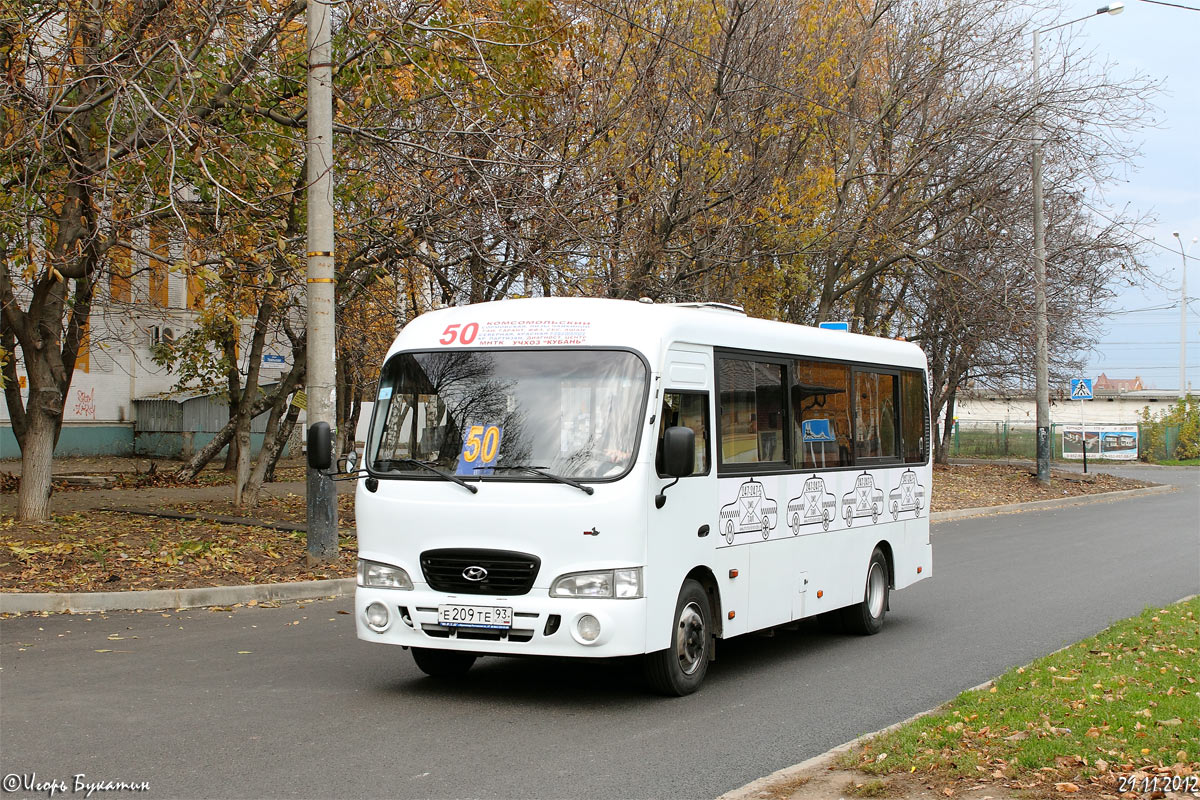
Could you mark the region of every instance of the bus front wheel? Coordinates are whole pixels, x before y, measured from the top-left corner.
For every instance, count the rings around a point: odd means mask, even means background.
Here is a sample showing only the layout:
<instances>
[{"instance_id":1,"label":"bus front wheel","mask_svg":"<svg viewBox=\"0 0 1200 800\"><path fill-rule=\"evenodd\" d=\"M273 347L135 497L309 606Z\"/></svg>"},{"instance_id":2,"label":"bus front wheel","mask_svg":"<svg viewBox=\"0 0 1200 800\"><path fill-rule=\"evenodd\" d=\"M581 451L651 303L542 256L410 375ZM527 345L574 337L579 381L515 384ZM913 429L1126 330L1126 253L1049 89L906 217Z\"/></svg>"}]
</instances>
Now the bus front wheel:
<instances>
[{"instance_id":1,"label":"bus front wheel","mask_svg":"<svg viewBox=\"0 0 1200 800\"><path fill-rule=\"evenodd\" d=\"M430 676L438 678L457 677L464 675L476 660L475 654L448 650L413 647L412 652L415 663L421 671Z\"/></svg>"},{"instance_id":2,"label":"bus front wheel","mask_svg":"<svg viewBox=\"0 0 1200 800\"><path fill-rule=\"evenodd\" d=\"M864 635L874 635L882 629L888 604L888 569L886 557L881 549L875 548L872 554L867 573L863 602L842 609L842 620L849 631Z\"/></svg>"},{"instance_id":3,"label":"bus front wheel","mask_svg":"<svg viewBox=\"0 0 1200 800\"><path fill-rule=\"evenodd\" d=\"M684 583L677 601L669 648L645 656L646 676L652 688L659 693L671 696L683 696L696 692L706 675L710 654L712 630L711 615L708 596L701 584L688 578Z\"/></svg>"}]
</instances>

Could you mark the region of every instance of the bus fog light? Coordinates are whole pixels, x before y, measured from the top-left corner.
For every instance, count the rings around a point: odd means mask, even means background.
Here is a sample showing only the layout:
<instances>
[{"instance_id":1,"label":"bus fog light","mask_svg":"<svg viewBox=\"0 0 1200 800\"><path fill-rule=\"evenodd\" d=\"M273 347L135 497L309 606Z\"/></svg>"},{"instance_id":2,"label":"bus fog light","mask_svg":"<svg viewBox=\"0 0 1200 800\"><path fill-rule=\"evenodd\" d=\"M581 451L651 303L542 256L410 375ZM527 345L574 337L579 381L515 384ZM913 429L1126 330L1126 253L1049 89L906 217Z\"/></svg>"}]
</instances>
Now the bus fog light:
<instances>
[{"instance_id":1,"label":"bus fog light","mask_svg":"<svg viewBox=\"0 0 1200 800\"><path fill-rule=\"evenodd\" d=\"M581 639L585 642L593 642L600 636L600 624L597 618L591 615L582 615L577 622L577 631Z\"/></svg>"},{"instance_id":2,"label":"bus fog light","mask_svg":"<svg viewBox=\"0 0 1200 800\"><path fill-rule=\"evenodd\" d=\"M390 615L385 605L377 601L368 605L364 612L364 619L368 627L377 632L382 632L387 628L390 622Z\"/></svg>"}]
</instances>

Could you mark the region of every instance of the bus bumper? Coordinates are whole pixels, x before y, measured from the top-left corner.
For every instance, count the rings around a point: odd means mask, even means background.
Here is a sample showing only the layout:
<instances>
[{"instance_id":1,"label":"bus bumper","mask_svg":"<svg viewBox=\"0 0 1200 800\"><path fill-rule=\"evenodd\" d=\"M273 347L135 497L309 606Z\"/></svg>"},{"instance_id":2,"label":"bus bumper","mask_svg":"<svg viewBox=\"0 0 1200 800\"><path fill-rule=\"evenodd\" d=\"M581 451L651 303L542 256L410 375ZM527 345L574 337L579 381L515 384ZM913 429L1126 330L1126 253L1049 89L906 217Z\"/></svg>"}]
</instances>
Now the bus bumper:
<instances>
[{"instance_id":1,"label":"bus bumper","mask_svg":"<svg viewBox=\"0 0 1200 800\"><path fill-rule=\"evenodd\" d=\"M462 595L453 596L421 589L419 584L414 591L357 587L355 594L355 619L357 636L364 641L413 647L467 651L483 654L518 654L575 657L616 657L645 653L646 599L580 599L554 598L534 594L511 597L497 597ZM438 623L438 607L442 605L507 607L512 609L512 626L508 629L445 626ZM581 632L581 619L585 630L599 624L599 633L589 642ZM387 624L380 625L381 612L378 606L371 610L374 626L368 622L368 610L374 604L380 604L386 612Z\"/></svg>"}]
</instances>

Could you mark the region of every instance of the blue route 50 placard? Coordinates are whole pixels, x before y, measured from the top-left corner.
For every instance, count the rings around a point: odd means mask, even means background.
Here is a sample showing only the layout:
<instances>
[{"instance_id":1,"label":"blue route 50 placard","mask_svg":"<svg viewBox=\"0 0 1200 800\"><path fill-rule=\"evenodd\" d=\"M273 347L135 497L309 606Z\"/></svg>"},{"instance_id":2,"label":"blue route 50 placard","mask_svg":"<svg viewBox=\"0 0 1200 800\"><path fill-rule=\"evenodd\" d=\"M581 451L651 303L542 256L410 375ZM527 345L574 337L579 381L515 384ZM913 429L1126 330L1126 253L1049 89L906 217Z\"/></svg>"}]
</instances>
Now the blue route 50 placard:
<instances>
[{"instance_id":1,"label":"blue route 50 placard","mask_svg":"<svg viewBox=\"0 0 1200 800\"><path fill-rule=\"evenodd\" d=\"M503 433L502 427L492 424L472 424L467 427L456 471L456 475L492 475Z\"/></svg>"}]
</instances>

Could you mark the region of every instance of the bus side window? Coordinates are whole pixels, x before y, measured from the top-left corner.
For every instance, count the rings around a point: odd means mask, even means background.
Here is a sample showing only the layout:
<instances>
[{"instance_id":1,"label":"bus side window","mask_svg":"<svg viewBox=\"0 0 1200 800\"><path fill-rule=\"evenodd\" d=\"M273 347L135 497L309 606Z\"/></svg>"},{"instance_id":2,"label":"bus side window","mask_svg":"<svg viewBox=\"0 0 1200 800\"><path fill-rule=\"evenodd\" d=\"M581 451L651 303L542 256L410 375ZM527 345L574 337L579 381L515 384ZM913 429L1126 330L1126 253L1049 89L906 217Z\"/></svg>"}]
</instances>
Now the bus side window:
<instances>
[{"instance_id":1,"label":"bus side window","mask_svg":"<svg viewBox=\"0 0 1200 800\"><path fill-rule=\"evenodd\" d=\"M664 394L658 430L658 438L655 462L658 473L662 476L662 443L667 427L680 426L691 428L695 434L695 458L693 475L707 474L709 470L708 401L708 393L690 392L668 392Z\"/></svg>"}]
</instances>

